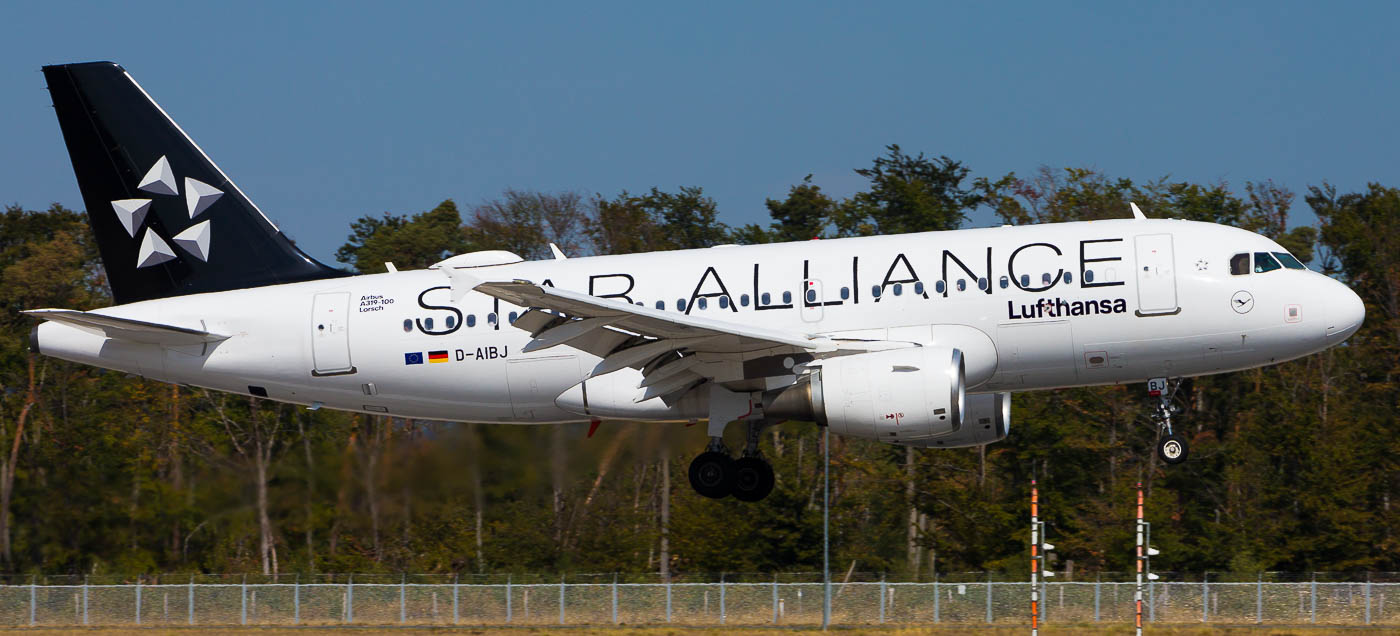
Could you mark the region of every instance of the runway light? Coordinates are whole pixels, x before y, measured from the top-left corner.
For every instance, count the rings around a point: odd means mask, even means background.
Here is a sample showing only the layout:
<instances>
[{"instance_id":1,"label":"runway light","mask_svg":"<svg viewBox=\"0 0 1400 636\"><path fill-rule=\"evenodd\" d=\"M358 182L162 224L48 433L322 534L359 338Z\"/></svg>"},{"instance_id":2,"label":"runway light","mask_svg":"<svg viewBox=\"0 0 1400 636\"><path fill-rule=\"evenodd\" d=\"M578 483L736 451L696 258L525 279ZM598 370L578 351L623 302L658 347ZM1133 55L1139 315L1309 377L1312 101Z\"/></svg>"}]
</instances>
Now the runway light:
<instances>
[{"instance_id":1,"label":"runway light","mask_svg":"<svg viewBox=\"0 0 1400 636\"><path fill-rule=\"evenodd\" d=\"M1043 543L1043 549L1046 551L1051 551L1055 549L1055 545L1048 543Z\"/></svg>"},{"instance_id":2,"label":"runway light","mask_svg":"<svg viewBox=\"0 0 1400 636\"><path fill-rule=\"evenodd\" d=\"M1147 556L1156 556L1160 554L1160 551L1154 548L1149 547L1146 551Z\"/></svg>"},{"instance_id":3,"label":"runway light","mask_svg":"<svg viewBox=\"0 0 1400 636\"><path fill-rule=\"evenodd\" d=\"M1054 572L1049 570L1045 570L1042 574L1043 576L1049 578L1049 577L1053 577L1055 576Z\"/></svg>"},{"instance_id":4,"label":"runway light","mask_svg":"<svg viewBox=\"0 0 1400 636\"><path fill-rule=\"evenodd\" d=\"M1148 580L1152 580L1154 581L1159 579L1158 575L1154 573L1149 573L1147 574L1147 578Z\"/></svg>"}]
</instances>

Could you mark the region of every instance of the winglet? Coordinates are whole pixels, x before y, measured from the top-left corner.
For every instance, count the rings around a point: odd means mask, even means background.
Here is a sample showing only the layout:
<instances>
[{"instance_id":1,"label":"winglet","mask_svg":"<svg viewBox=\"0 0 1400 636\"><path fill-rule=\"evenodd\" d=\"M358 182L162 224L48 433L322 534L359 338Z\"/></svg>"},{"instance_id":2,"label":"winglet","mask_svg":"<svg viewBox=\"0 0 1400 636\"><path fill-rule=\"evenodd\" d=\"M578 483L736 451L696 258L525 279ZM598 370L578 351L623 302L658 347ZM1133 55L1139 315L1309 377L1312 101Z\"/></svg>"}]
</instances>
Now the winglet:
<instances>
[{"instance_id":1,"label":"winglet","mask_svg":"<svg viewBox=\"0 0 1400 636\"><path fill-rule=\"evenodd\" d=\"M1130 202L1130 206L1133 213L1135 219L1145 219L1147 218L1142 211L1138 207L1135 202Z\"/></svg>"},{"instance_id":2,"label":"winglet","mask_svg":"<svg viewBox=\"0 0 1400 636\"><path fill-rule=\"evenodd\" d=\"M469 292L484 282L483 280L471 274L467 268L446 267L441 269L449 278L451 285L451 302L456 303Z\"/></svg>"},{"instance_id":3,"label":"winglet","mask_svg":"<svg viewBox=\"0 0 1400 636\"><path fill-rule=\"evenodd\" d=\"M564 253L556 244L551 242L549 245L551 251L555 259L560 260L564 260L568 258Z\"/></svg>"}]
</instances>

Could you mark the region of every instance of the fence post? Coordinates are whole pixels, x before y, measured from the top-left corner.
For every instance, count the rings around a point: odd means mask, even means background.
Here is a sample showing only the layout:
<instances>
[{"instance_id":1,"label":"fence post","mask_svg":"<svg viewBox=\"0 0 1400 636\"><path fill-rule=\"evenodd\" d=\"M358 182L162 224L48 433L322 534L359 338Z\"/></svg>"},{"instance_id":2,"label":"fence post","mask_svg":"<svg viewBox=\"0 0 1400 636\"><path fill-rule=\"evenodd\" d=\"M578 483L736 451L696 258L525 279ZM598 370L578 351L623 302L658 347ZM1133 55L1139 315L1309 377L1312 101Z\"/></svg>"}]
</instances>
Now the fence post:
<instances>
[{"instance_id":1,"label":"fence post","mask_svg":"<svg viewBox=\"0 0 1400 636\"><path fill-rule=\"evenodd\" d=\"M935 570L934 575L935 578L933 583L934 599L934 623L940 623L940 609L941 595L938 577L938 574Z\"/></svg>"},{"instance_id":2,"label":"fence post","mask_svg":"<svg viewBox=\"0 0 1400 636\"><path fill-rule=\"evenodd\" d=\"M1314 571L1312 575L1310 590L1310 622L1314 624L1316 623L1316 595L1317 591L1316 582L1316 572Z\"/></svg>"},{"instance_id":3,"label":"fence post","mask_svg":"<svg viewBox=\"0 0 1400 636\"><path fill-rule=\"evenodd\" d=\"M720 623L721 625L725 624L726 618L726 607L725 603L726 599L726 594L725 574L721 572L720 591L720 596L719 600L720 606Z\"/></svg>"},{"instance_id":4,"label":"fence post","mask_svg":"<svg viewBox=\"0 0 1400 636\"><path fill-rule=\"evenodd\" d=\"M666 620L668 624L672 621L672 583L671 579L668 575L665 580L666 600Z\"/></svg>"},{"instance_id":5,"label":"fence post","mask_svg":"<svg viewBox=\"0 0 1400 636\"><path fill-rule=\"evenodd\" d=\"M617 574L615 571L611 587L612 605L612 621L615 625L618 624L618 599Z\"/></svg>"},{"instance_id":6,"label":"fence post","mask_svg":"<svg viewBox=\"0 0 1400 636\"><path fill-rule=\"evenodd\" d=\"M84 575L82 594L83 626L87 626L89 623L89 616L88 612L89 600L89 580L88 575Z\"/></svg>"},{"instance_id":7,"label":"fence post","mask_svg":"<svg viewBox=\"0 0 1400 636\"><path fill-rule=\"evenodd\" d=\"M565 579L562 575L559 590L559 622L561 625L565 624Z\"/></svg>"},{"instance_id":8,"label":"fence post","mask_svg":"<svg viewBox=\"0 0 1400 636\"><path fill-rule=\"evenodd\" d=\"M1208 623L1209 617L1209 603L1208 580L1208 571L1203 572L1203 589L1202 593L1203 609L1203 624Z\"/></svg>"},{"instance_id":9,"label":"fence post","mask_svg":"<svg viewBox=\"0 0 1400 636\"><path fill-rule=\"evenodd\" d=\"M299 573L298 571L294 580L294 624L300 624L300 596Z\"/></svg>"},{"instance_id":10,"label":"fence post","mask_svg":"<svg viewBox=\"0 0 1400 636\"><path fill-rule=\"evenodd\" d=\"M401 573L400 599L400 624L406 624L406 573Z\"/></svg>"},{"instance_id":11,"label":"fence post","mask_svg":"<svg viewBox=\"0 0 1400 636\"><path fill-rule=\"evenodd\" d=\"M1262 612L1263 608L1262 599L1262 571L1259 571L1256 593L1256 624L1262 624Z\"/></svg>"},{"instance_id":12,"label":"fence post","mask_svg":"<svg viewBox=\"0 0 1400 636\"><path fill-rule=\"evenodd\" d=\"M30 592L29 623L30 627L36 625L36 589L35 587L36 575L31 574ZM139 621L139 602L138 604L138 623Z\"/></svg>"},{"instance_id":13,"label":"fence post","mask_svg":"<svg viewBox=\"0 0 1400 636\"><path fill-rule=\"evenodd\" d=\"M353 574L349 574L347 578L346 603L346 623L354 623L353 604Z\"/></svg>"},{"instance_id":14,"label":"fence post","mask_svg":"<svg viewBox=\"0 0 1400 636\"><path fill-rule=\"evenodd\" d=\"M1094 622L1100 622L1101 590L1101 573L1096 574L1096 579L1094 587Z\"/></svg>"},{"instance_id":15,"label":"fence post","mask_svg":"<svg viewBox=\"0 0 1400 636\"><path fill-rule=\"evenodd\" d=\"M992 597L992 575L990 571L987 574L985 620L989 624L993 622Z\"/></svg>"},{"instance_id":16,"label":"fence post","mask_svg":"<svg viewBox=\"0 0 1400 636\"><path fill-rule=\"evenodd\" d=\"M194 625L194 575L191 574L187 589L187 625Z\"/></svg>"},{"instance_id":17,"label":"fence post","mask_svg":"<svg viewBox=\"0 0 1400 636\"><path fill-rule=\"evenodd\" d=\"M453 624L457 624L459 621L459 575L454 572L453 591Z\"/></svg>"},{"instance_id":18,"label":"fence post","mask_svg":"<svg viewBox=\"0 0 1400 636\"><path fill-rule=\"evenodd\" d=\"M135 594L135 622L137 625L141 625L141 605L142 587L139 575L136 583Z\"/></svg>"},{"instance_id":19,"label":"fence post","mask_svg":"<svg viewBox=\"0 0 1400 636\"><path fill-rule=\"evenodd\" d=\"M241 625L247 625L247 595L246 574L244 574L240 585L241 597Z\"/></svg>"},{"instance_id":20,"label":"fence post","mask_svg":"<svg viewBox=\"0 0 1400 636\"><path fill-rule=\"evenodd\" d=\"M512 580L511 575L508 575L506 586L506 621L508 624L512 622L513 618L512 611L512 598L513 594L512 585Z\"/></svg>"},{"instance_id":21,"label":"fence post","mask_svg":"<svg viewBox=\"0 0 1400 636\"><path fill-rule=\"evenodd\" d=\"M779 623L779 598L777 576L775 573L772 588L772 600L773 622L775 625Z\"/></svg>"},{"instance_id":22,"label":"fence post","mask_svg":"<svg viewBox=\"0 0 1400 636\"><path fill-rule=\"evenodd\" d=\"M879 623L884 625L886 612L886 602L887 586L885 573L882 572L882 576L879 587L880 598L879 613Z\"/></svg>"},{"instance_id":23,"label":"fence post","mask_svg":"<svg viewBox=\"0 0 1400 636\"><path fill-rule=\"evenodd\" d=\"M1365 613L1364 617L1366 626L1371 624L1371 593L1372 589L1371 582L1371 577L1369 572L1367 572L1367 579L1365 583Z\"/></svg>"}]
</instances>

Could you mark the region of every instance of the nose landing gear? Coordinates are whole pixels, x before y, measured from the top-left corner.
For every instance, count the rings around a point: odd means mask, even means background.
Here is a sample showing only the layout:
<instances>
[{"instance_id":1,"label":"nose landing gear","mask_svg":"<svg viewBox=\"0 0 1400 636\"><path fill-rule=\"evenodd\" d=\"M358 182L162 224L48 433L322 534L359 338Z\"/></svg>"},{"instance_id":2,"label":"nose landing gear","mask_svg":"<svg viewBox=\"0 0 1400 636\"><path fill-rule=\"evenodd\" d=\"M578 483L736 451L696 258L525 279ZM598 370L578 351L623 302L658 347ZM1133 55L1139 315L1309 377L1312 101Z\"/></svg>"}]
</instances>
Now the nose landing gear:
<instances>
[{"instance_id":1,"label":"nose landing gear","mask_svg":"<svg viewBox=\"0 0 1400 636\"><path fill-rule=\"evenodd\" d=\"M1152 418L1158 429L1159 438L1156 447L1157 454L1166 464L1173 465L1183 463L1189 457L1189 446L1184 436L1174 433L1172 429L1172 415L1180 413L1180 408L1172 402L1181 383L1181 379L1153 378L1148 383L1149 393L1158 398L1159 402Z\"/></svg>"},{"instance_id":2,"label":"nose landing gear","mask_svg":"<svg viewBox=\"0 0 1400 636\"><path fill-rule=\"evenodd\" d=\"M689 469L690 483L697 493L710 498L721 499L732 494L738 500L748 502L760 501L770 494L775 484L775 475L771 466L762 456L758 449L759 435L770 422L763 420L745 421L747 427L746 446L740 458L736 460L731 458L720 436L712 435L706 450L693 460Z\"/></svg>"}]
</instances>

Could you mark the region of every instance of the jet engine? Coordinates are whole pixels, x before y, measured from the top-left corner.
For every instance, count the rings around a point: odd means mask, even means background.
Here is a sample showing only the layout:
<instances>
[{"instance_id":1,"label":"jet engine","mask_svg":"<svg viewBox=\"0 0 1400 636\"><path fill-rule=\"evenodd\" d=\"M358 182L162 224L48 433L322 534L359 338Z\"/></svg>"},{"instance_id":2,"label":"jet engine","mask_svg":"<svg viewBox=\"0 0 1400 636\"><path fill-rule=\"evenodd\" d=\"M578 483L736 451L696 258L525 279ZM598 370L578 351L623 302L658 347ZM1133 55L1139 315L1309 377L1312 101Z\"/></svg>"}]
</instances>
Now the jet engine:
<instances>
[{"instance_id":1,"label":"jet engine","mask_svg":"<svg viewBox=\"0 0 1400 636\"><path fill-rule=\"evenodd\" d=\"M954 448L986 445L1004 439L1009 433L1011 410L1011 395L1008 391L1003 393L975 394L966 396L966 407L961 428L948 434L909 445L934 448Z\"/></svg>"},{"instance_id":2,"label":"jet engine","mask_svg":"<svg viewBox=\"0 0 1400 636\"><path fill-rule=\"evenodd\" d=\"M812 421L828 426L837 434L899 444L930 445L933 440L959 431L963 424L965 408L965 370L961 351L954 348L931 346L864 353L825 359L803 382L764 394L764 417Z\"/></svg>"}]
</instances>

